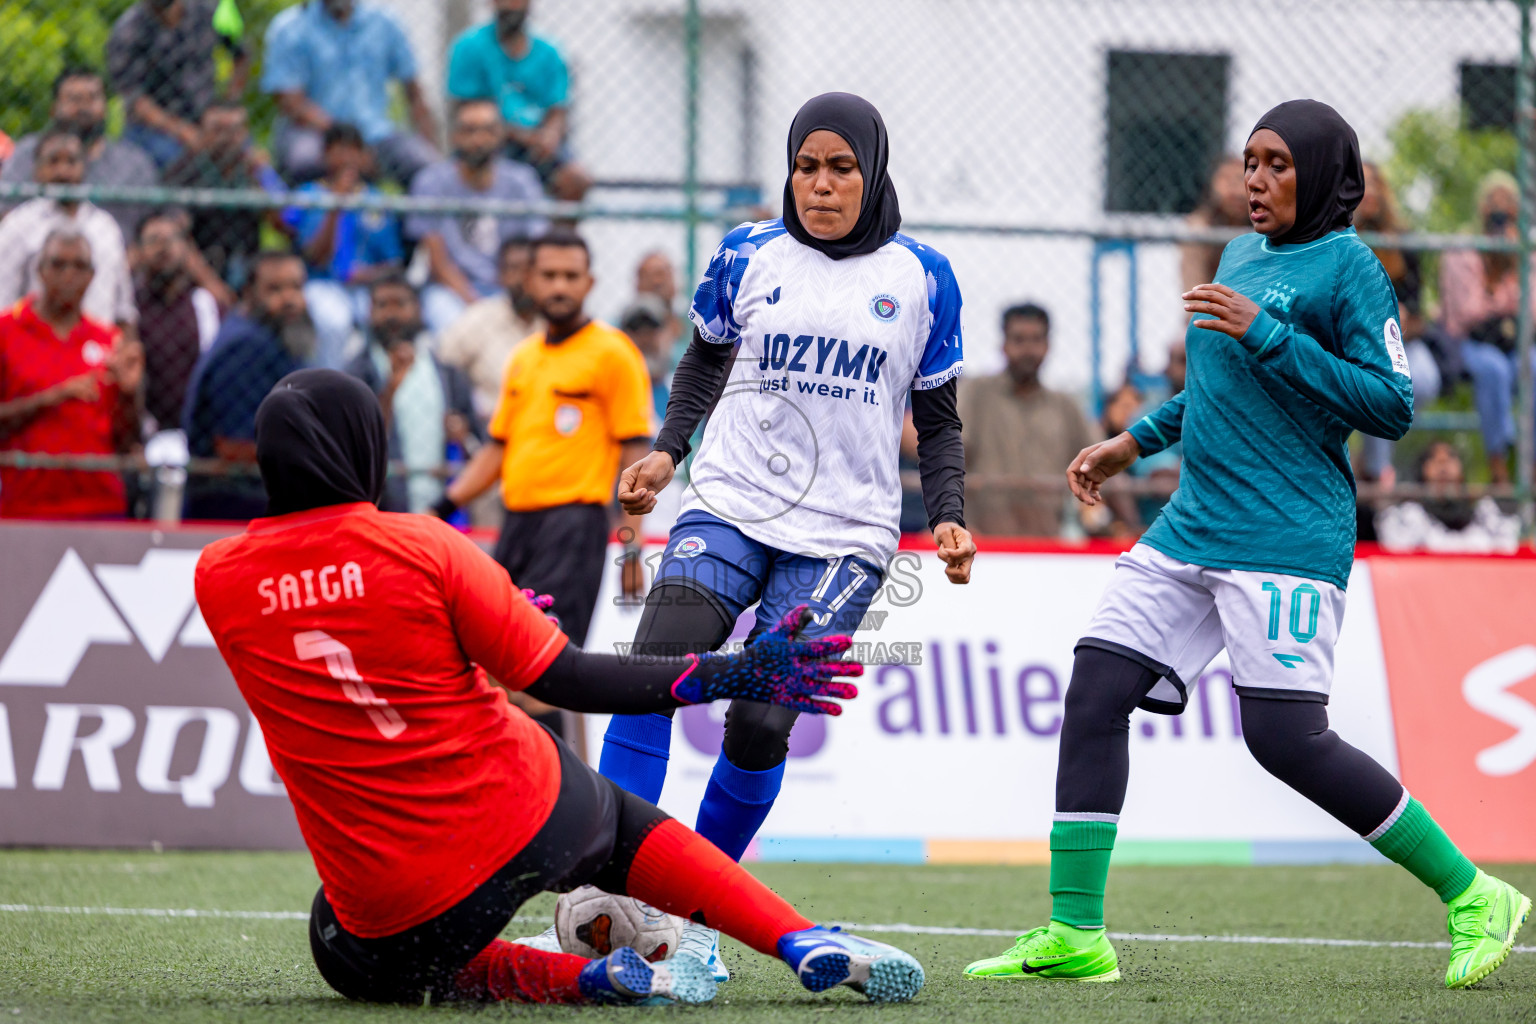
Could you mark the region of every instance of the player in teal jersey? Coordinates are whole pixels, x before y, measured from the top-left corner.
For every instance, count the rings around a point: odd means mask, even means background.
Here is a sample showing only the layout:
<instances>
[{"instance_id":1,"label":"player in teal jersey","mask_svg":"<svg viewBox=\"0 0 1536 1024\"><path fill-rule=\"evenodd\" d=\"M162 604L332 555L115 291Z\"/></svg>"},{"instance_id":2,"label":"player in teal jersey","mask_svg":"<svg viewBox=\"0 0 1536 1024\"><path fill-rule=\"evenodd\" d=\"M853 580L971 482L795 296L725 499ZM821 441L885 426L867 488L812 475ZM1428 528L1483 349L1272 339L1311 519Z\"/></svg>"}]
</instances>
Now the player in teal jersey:
<instances>
[{"instance_id":1,"label":"player in teal jersey","mask_svg":"<svg viewBox=\"0 0 1536 1024\"><path fill-rule=\"evenodd\" d=\"M1187 389L1119 436L1084 450L1067 470L1073 492L1088 506L1098 503L1100 484L1138 459L1183 440L1181 487L1139 544L1122 557L1077 653L1061 732L1050 878L1051 922L1022 935L1008 952L966 967L970 978L1111 981L1119 977L1116 955L1104 932L1102 898L1129 773L1129 714L1135 707L1177 715L1187 702L1186 688L1224 646L1230 655L1245 742L1259 763L1432 887L1447 905L1452 951L1445 984L1463 989L1502 964L1532 903L1511 886L1478 870L1389 772L1328 728L1326 709L1354 542L1355 495L1346 442L1352 431L1399 439L1411 424L1412 394L1393 289L1383 268L1350 225L1364 186L1356 134L1332 108L1313 100L1284 102L1260 119L1244 150L1246 182L1255 232L1226 246L1214 281L1187 292Z\"/></svg>"}]
</instances>

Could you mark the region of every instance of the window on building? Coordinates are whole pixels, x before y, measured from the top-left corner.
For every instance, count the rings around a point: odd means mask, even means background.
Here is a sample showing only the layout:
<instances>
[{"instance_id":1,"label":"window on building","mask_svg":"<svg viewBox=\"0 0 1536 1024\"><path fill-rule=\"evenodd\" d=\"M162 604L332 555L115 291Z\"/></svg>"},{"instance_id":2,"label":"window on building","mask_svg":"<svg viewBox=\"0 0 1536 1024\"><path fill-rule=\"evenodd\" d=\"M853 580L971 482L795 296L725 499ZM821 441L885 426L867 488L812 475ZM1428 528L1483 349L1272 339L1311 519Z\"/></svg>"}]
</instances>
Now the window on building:
<instances>
[{"instance_id":1,"label":"window on building","mask_svg":"<svg viewBox=\"0 0 1536 1024\"><path fill-rule=\"evenodd\" d=\"M1227 55L1110 51L1107 58L1107 124L1105 208L1108 212L1182 214L1193 210L1203 196L1210 171L1221 155L1226 129L1230 59Z\"/></svg>"},{"instance_id":2,"label":"window on building","mask_svg":"<svg viewBox=\"0 0 1536 1024\"><path fill-rule=\"evenodd\" d=\"M1459 90L1465 126L1469 129L1492 128L1510 130L1515 129L1516 87L1517 69L1515 65L1463 63L1459 65Z\"/></svg>"}]
</instances>

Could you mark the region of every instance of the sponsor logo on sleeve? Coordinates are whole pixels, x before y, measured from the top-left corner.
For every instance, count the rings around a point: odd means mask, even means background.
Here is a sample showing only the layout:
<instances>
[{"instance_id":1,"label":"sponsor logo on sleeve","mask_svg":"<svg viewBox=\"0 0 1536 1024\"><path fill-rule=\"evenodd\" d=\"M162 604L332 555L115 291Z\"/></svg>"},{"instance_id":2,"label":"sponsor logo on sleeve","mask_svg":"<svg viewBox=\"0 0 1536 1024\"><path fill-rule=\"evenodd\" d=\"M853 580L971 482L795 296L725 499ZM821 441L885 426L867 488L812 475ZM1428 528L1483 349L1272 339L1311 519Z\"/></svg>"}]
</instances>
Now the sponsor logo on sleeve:
<instances>
[{"instance_id":1,"label":"sponsor logo on sleeve","mask_svg":"<svg viewBox=\"0 0 1536 1024\"><path fill-rule=\"evenodd\" d=\"M1409 366L1399 324L1395 318L1389 318L1384 324L1384 340L1393 370L1402 375L1410 376Z\"/></svg>"}]
</instances>

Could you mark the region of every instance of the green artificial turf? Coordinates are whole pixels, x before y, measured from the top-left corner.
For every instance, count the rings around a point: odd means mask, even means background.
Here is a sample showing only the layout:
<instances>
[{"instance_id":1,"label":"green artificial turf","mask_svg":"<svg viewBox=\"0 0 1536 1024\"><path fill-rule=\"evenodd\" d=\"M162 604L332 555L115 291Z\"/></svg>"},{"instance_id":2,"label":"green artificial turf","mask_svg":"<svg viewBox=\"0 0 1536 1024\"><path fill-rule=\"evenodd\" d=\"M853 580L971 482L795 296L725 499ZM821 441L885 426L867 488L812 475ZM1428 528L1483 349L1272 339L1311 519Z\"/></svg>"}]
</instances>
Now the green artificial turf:
<instances>
[{"instance_id":1,"label":"green artificial turf","mask_svg":"<svg viewBox=\"0 0 1536 1024\"><path fill-rule=\"evenodd\" d=\"M1536 954L1516 952L1499 972L1469 992L1448 992L1441 987L1446 953L1439 949L1135 941L1117 941L1125 980L1117 985L1076 986L1038 982L980 983L959 977L964 963L1007 947L1007 937L868 933L911 950L925 964L929 985L911 1006L871 1007L847 989L816 997L801 990L783 966L728 942L724 955L735 977L708 1008L578 1009L515 1006L391 1008L350 1004L331 993L312 967L303 920L119 916L0 910L0 1024L9 1021L355 1021L469 1014L550 1018L575 1014L717 1021L821 1021L827 1013L879 1014L882 1021L996 1021L1062 1024L1206 1020L1452 1022L1536 1021ZM1110 877L1109 916L1111 931L1433 942L1444 939L1444 913L1432 894L1396 867L1147 867L1117 868ZM301 912L307 908L317 882L307 857L283 854L0 851L0 905ZM762 864L752 870L816 919L936 927L1019 929L1044 922L1048 910L1044 868ZM512 934L540 930L552 908L544 896L523 910L532 919L514 925ZM1510 866L1498 872L1527 892L1536 891L1536 866ZM1521 943L1536 946L1536 926L1528 926Z\"/></svg>"}]
</instances>

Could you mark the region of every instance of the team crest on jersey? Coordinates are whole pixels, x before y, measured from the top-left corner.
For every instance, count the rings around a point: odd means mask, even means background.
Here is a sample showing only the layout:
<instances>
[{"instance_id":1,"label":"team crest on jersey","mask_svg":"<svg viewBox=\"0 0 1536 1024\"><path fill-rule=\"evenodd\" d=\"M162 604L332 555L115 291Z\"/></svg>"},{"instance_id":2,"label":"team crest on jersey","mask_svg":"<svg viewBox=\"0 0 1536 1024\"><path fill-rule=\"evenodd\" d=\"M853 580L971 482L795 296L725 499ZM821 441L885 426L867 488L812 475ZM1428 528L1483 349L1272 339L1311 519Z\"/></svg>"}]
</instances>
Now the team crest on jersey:
<instances>
[{"instance_id":1,"label":"team crest on jersey","mask_svg":"<svg viewBox=\"0 0 1536 1024\"><path fill-rule=\"evenodd\" d=\"M901 306L898 300L890 294L882 293L870 299L870 312L878 320L885 323L893 322L900 316Z\"/></svg>"},{"instance_id":2,"label":"team crest on jersey","mask_svg":"<svg viewBox=\"0 0 1536 1024\"><path fill-rule=\"evenodd\" d=\"M575 433L580 427L582 420L582 411L578 406L570 404L560 404L555 410L554 425L557 432L565 437Z\"/></svg>"},{"instance_id":3,"label":"team crest on jersey","mask_svg":"<svg viewBox=\"0 0 1536 1024\"><path fill-rule=\"evenodd\" d=\"M97 367L104 363L108 354L106 348L93 339L87 341L82 345L81 352L82 359L88 366Z\"/></svg>"},{"instance_id":4,"label":"team crest on jersey","mask_svg":"<svg viewBox=\"0 0 1536 1024\"><path fill-rule=\"evenodd\" d=\"M672 552L675 557L686 558L694 557L706 551L706 542L700 537L687 537L678 542Z\"/></svg>"}]
</instances>

